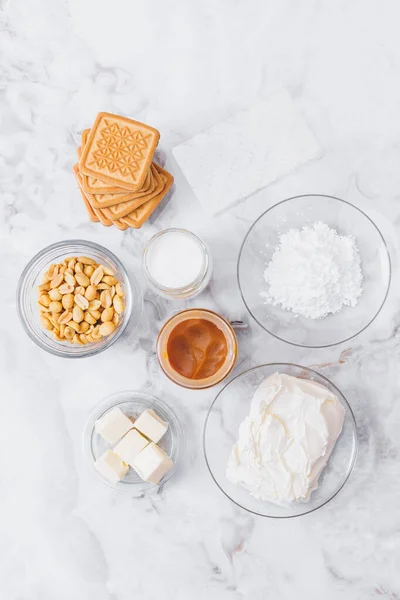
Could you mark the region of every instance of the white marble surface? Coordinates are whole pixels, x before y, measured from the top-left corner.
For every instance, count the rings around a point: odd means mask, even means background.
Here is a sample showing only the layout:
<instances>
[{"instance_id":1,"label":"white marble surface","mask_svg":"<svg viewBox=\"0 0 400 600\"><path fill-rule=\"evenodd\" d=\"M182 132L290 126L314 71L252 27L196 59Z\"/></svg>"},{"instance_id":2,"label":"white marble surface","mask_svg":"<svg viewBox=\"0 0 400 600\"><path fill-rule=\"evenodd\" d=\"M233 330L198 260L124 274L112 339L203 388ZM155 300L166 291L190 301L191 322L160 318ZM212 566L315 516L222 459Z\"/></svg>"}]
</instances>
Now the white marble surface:
<instances>
[{"instance_id":1,"label":"white marble surface","mask_svg":"<svg viewBox=\"0 0 400 600\"><path fill-rule=\"evenodd\" d=\"M216 1L55 0L0 0L0 134L1 252L0 553L0 600L119 600L167 598L173 600L293 600L335 600L400 599L400 527L400 369L398 243L400 228L400 44L398 32L399 9L397 0L326 0ZM349 345L311 352L279 343L255 325L240 335L240 358L236 372L261 362L289 361L316 366L342 388L357 415L361 450L354 474L336 500L309 516L283 522L256 518L236 508L217 490L206 470L201 447L201 431L206 411L216 391L190 392L177 388L161 374L154 355L154 339L162 321L176 308L146 292L144 321L138 340L127 339L95 358L70 362L42 353L24 334L18 322L14 295L19 273L30 257L47 243L72 237L91 239L110 247L125 262L137 267L143 244L158 230L172 225L191 228L209 242L215 261L215 276L208 292L195 301L195 305L213 307L230 318L246 317L235 281L235 265L240 242L252 221L266 208L287 196L318 191L345 198L365 210L382 230L390 246L394 270L393 286L384 310L372 326ZM263 99L271 90L285 86L302 109L323 151L323 156L214 219L207 218L172 159L170 149L205 128ZM127 114L156 126L162 133L161 148L177 181L174 196L141 231L118 232L89 223L71 173L80 130L89 126L100 109ZM143 389L162 396L179 414L187 434L187 457L179 473L158 495L137 499L115 495L89 478L82 462L81 433L89 410L104 395L126 388Z\"/></svg>"}]
</instances>

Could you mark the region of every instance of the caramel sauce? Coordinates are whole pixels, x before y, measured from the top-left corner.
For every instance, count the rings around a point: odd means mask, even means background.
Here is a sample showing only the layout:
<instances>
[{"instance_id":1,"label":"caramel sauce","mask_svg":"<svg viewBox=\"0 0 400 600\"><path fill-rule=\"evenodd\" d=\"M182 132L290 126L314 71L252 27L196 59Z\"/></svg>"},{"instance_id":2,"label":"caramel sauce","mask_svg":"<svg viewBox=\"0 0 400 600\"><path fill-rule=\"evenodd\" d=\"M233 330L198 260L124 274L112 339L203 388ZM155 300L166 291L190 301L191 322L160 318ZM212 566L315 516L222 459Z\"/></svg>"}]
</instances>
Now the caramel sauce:
<instances>
[{"instance_id":1,"label":"caramel sauce","mask_svg":"<svg viewBox=\"0 0 400 600\"><path fill-rule=\"evenodd\" d=\"M189 379L202 379L210 377L219 371L226 359L228 351L227 342L224 334L215 324L206 319L193 318L193 319L184 320L173 329L169 336L167 344L167 352L169 361L172 368L183 376Z\"/></svg>"}]
</instances>

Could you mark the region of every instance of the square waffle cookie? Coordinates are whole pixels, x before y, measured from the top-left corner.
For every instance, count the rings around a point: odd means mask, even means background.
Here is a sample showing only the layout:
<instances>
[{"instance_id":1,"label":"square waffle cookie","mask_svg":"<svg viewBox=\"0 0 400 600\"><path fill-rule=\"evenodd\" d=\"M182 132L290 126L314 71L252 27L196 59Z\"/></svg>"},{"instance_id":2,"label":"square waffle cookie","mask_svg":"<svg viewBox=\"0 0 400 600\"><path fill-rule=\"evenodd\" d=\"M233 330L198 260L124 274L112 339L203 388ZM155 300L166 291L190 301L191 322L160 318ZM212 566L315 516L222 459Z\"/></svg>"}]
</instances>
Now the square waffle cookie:
<instances>
[{"instance_id":1,"label":"square waffle cookie","mask_svg":"<svg viewBox=\"0 0 400 600\"><path fill-rule=\"evenodd\" d=\"M84 183L85 177L79 170L79 166L78 164L79 178L79 185L84 192L93 196L91 200L92 206L99 209L103 209L108 207L112 207L119 204L123 204L124 208L128 202L133 202L128 210L124 210L126 214L143 203L149 198L147 196L155 191L157 187L158 181L154 174L152 166L150 167L147 179L148 178L150 182L149 186L144 185L142 189L137 192L133 192L120 188L115 188L115 190L120 190L121 193L112 193L88 192ZM82 147L79 147L77 151L78 158L80 159L82 152Z\"/></svg>"},{"instance_id":2,"label":"square waffle cookie","mask_svg":"<svg viewBox=\"0 0 400 600\"><path fill-rule=\"evenodd\" d=\"M173 183L173 176L151 160L159 137L158 132L152 128L134 121L106 113L100 113L92 129L85 129L82 133L82 142L77 151L79 163L73 166L73 170L89 217L92 222L99 222L108 227L113 225L123 231L129 227L137 229L147 220L169 191ZM103 142L109 142L120 149L122 154L131 152L133 148L127 148L122 138L130 140L129 136L133 129L124 129L126 122L137 125L156 134L154 146L149 155L150 161L147 169L144 173L143 184L137 190L127 189L125 182L114 185L102 174L93 175L82 171L81 165L85 155L90 158L90 150L96 147L96 141L104 139L99 132L99 128L106 126L106 134L111 137ZM143 160L147 159L146 153L142 151ZM111 127L117 121L118 127ZM99 147L105 147L101 143Z\"/></svg>"},{"instance_id":3,"label":"square waffle cookie","mask_svg":"<svg viewBox=\"0 0 400 600\"><path fill-rule=\"evenodd\" d=\"M111 185L100 180L82 173L82 186L84 191L89 193L96 194L127 194L127 190L121 187ZM150 169L142 187L137 193L147 192L153 183L154 183ZM78 151L78 155L80 159L82 153L81 150L86 144L91 129L85 129L82 133L81 140L82 138L82 144Z\"/></svg>"},{"instance_id":4,"label":"square waffle cookie","mask_svg":"<svg viewBox=\"0 0 400 600\"><path fill-rule=\"evenodd\" d=\"M85 145L82 149L82 153L79 164L79 170L84 175L90 176L112 186L122 187L128 190L137 191L143 186L151 164L160 135L157 130L144 124L124 117L102 112L98 116L89 134Z\"/></svg>"}]
</instances>

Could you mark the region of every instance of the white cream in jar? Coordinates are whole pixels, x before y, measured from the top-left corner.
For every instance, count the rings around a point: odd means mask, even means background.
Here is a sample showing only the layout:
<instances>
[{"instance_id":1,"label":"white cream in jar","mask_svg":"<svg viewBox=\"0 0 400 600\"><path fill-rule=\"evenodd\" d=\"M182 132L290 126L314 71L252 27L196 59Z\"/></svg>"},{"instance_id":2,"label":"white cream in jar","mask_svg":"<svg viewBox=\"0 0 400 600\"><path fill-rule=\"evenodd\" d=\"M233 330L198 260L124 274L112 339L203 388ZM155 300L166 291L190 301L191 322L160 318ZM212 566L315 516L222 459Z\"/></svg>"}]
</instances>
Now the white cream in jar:
<instances>
[{"instance_id":1,"label":"white cream in jar","mask_svg":"<svg viewBox=\"0 0 400 600\"><path fill-rule=\"evenodd\" d=\"M184 229L172 228L160 232L153 237L145 248L143 256L143 269L153 290L163 296L171 298L188 298L196 295L204 289L210 280L212 267L210 254L205 243L193 233Z\"/></svg>"}]
</instances>

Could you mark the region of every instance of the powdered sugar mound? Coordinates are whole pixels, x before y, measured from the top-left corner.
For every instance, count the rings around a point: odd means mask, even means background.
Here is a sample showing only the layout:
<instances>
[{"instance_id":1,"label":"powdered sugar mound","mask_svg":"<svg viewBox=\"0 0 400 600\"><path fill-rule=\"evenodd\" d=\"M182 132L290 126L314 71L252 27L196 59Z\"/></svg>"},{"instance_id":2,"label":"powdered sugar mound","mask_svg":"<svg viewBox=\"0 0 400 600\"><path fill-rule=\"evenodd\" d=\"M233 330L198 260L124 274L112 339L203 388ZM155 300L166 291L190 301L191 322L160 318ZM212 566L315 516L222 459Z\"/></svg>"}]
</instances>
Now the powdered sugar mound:
<instances>
[{"instance_id":1,"label":"powdered sugar mound","mask_svg":"<svg viewBox=\"0 0 400 600\"><path fill-rule=\"evenodd\" d=\"M279 244L273 254L272 258L265 271L264 276L267 286L267 291L262 293L267 303L289 310L296 314L313 319L319 319L338 312L345 306L355 307L363 291L362 283L363 279L359 251L354 238L350 236L342 236L322 222L317 222L310 226L305 226L301 229L292 229L280 236Z\"/></svg>"}]
</instances>

